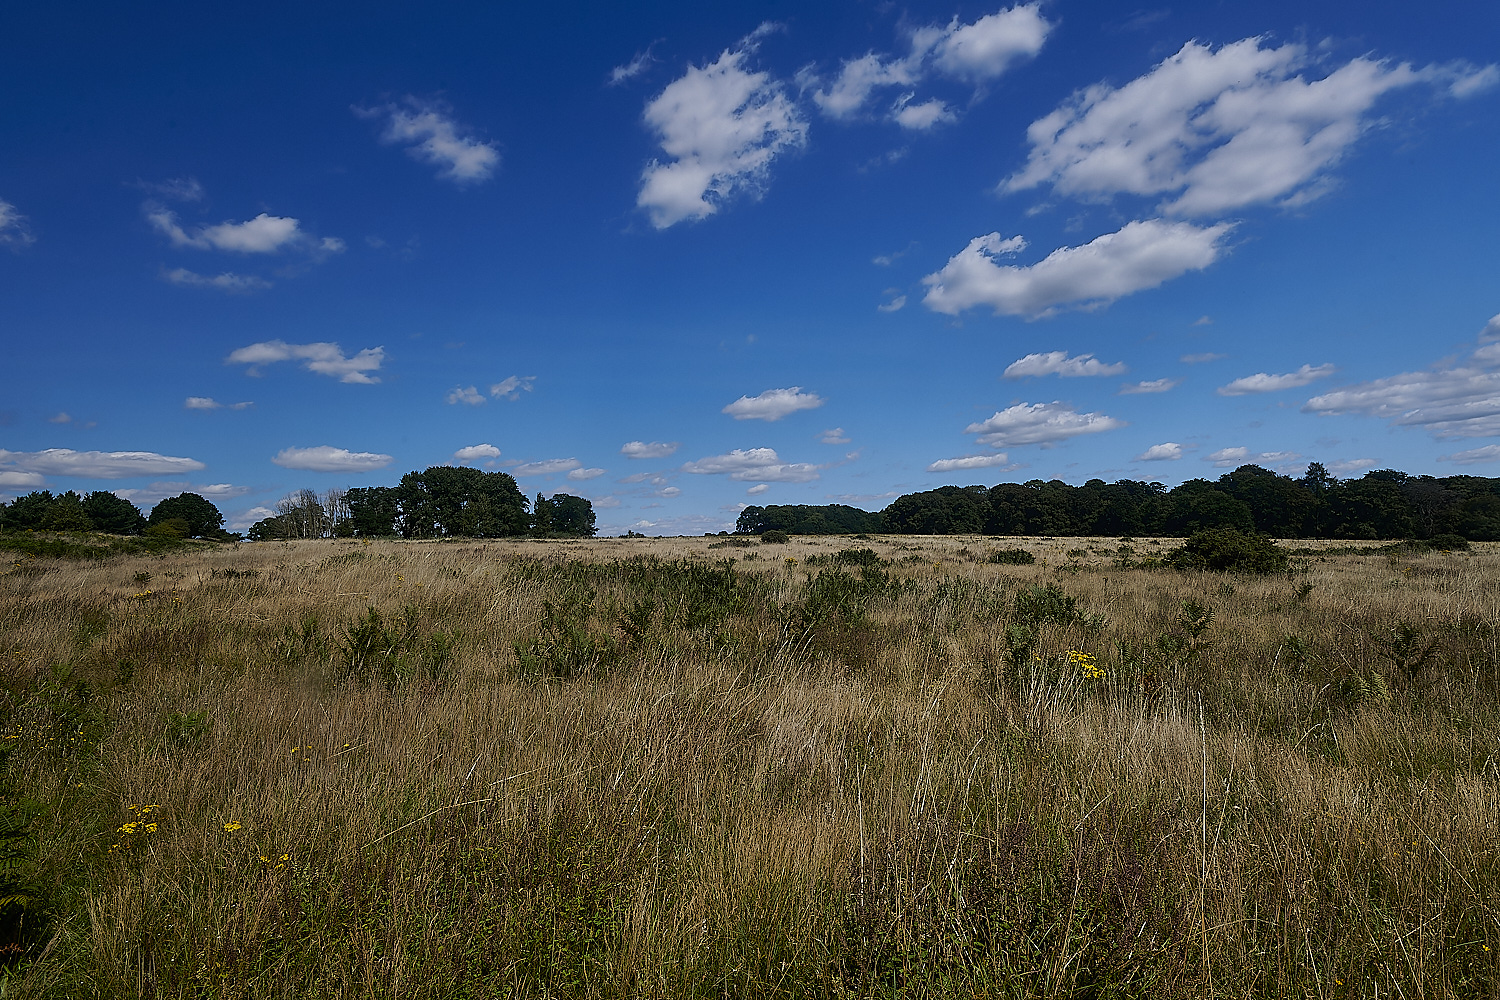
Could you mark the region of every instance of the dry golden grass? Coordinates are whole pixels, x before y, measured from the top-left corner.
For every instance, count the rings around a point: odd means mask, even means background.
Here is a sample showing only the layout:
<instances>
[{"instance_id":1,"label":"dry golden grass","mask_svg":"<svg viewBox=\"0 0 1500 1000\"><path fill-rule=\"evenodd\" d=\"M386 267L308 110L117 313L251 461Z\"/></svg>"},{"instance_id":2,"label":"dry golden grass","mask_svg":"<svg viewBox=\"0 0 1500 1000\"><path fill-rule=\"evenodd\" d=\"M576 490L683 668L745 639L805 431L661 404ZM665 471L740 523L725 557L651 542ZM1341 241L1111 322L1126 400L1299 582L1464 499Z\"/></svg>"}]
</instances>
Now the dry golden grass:
<instances>
[{"instance_id":1,"label":"dry golden grass","mask_svg":"<svg viewBox=\"0 0 1500 1000\"><path fill-rule=\"evenodd\" d=\"M1306 556L1293 576L1255 578L1115 568L1119 539L881 538L715 548L722 539L258 543L92 562L22 560L0 579L10 789L44 804L26 865L56 912L2 981L7 995L211 997L768 996L1494 996L1499 986L1497 691L1500 547L1463 554ZM1019 590L1056 586L1078 614L1041 622L1026 660L1013 657ZM383 645L363 679L349 652L373 607ZM863 546L889 562L866 573L827 558ZM1034 566L993 565L988 553L1016 546L1035 553ZM1073 669L1068 650L1092 653L1107 676L1092 682ZM1196 640L1183 620L1185 600L1215 612ZM148 804L156 830L119 833ZM1135 541L1137 558L1170 545Z\"/></svg>"}]
</instances>

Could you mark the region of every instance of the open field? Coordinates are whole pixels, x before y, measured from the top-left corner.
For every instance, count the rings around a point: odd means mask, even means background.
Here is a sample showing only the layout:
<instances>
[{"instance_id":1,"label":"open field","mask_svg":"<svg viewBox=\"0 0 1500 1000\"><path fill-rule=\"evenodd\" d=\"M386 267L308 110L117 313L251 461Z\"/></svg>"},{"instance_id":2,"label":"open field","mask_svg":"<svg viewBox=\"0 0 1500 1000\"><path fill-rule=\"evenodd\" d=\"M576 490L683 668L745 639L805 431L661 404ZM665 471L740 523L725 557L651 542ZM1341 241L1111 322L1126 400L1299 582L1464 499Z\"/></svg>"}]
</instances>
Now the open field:
<instances>
[{"instance_id":1,"label":"open field","mask_svg":"<svg viewBox=\"0 0 1500 1000\"><path fill-rule=\"evenodd\" d=\"M1127 568L1120 540L884 536L796 539L783 546L715 538L565 541L256 543L84 560L8 557L0 580L1 752L0 888L8 953L0 995L33 997L1463 997L1500 997L1500 544L1424 555L1313 542L1290 576L1250 577ZM991 552L1020 546L1038 557L1032 566L990 563ZM1130 541L1136 558L1174 543Z\"/></svg>"}]
</instances>

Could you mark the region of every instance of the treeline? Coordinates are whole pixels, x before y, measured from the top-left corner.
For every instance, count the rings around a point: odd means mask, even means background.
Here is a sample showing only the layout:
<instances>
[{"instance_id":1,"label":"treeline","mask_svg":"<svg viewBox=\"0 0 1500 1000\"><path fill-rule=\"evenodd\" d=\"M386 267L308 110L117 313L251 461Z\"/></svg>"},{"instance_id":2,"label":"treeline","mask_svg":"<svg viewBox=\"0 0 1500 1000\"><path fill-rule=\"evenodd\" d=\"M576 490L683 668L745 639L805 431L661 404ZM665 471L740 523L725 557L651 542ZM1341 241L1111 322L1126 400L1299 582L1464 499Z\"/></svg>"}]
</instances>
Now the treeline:
<instances>
[{"instance_id":1,"label":"treeline","mask_svg":"<svg viewBox=\"0 0 1500 1000\"><path fill-rule=\"evenodd\" d=\"M1357 479L1337 480L1319 463L1312 463L1302 477L1292 478L1249 464L1213 480L1193 479L1171 490L1157 482L1091 480L1077 487L1058 481L943 488L902 496L877 514L840 506L814 507L793 506L747 507L740 516L737 532L758 534L771 529L804 534L856 533L1029 535L1034 536L1186 536L1203 529L1228 528L1287 538L1399 539L1454 534L1473 540L1500 540L1500 478L1411 476L1395 470L1376 470Z\"/></svg>"},{"instance_id":2,"label":"treeline","mask_svg":"<svg viewBox=\"0 0 1500 1000\"><path fill-rule=\"evenodd\" d=\"M539 493L530 505L510 474L457 467L438 466L406 474L397 486L331 490L321 496L310 490L297 491L277 503L276 514L252 525L247 534L253 540L330 537L483 538L530 536L547 537L592 537L596 532L595 513L588 499L562 494L548 498Z\"/></svg>"},{"instance_id":3,"label":"treeline","mask_svg":"<svg viewBox=\"0 0 1500 1000\"><path fill-rule=\"evenodd\" d=\"M43 489L17 498L7 505L0 505L0 529L11 531L41 530L64 531L93 531L126 536L141 535L183 538L188 537L227 540L236 537L223 530L223 516L211 502L198 494L186 493L159 501L146 516L133 504L107 491L97 491L82 495L72 491L55 495Z\"/></svg>"}]
</instances>

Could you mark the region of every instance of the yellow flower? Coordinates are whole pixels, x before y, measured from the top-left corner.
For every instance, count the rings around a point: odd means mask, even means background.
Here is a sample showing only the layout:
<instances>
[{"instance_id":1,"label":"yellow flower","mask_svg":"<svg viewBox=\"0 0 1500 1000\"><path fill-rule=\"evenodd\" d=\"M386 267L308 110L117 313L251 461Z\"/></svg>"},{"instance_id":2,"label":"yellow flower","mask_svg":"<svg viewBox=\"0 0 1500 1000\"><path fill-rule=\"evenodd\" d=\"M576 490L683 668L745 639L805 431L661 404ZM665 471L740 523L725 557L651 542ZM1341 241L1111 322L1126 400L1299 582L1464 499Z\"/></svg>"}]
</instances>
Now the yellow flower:
<instances>
[{"instance_id":1,"label":"yellow flower","mask_svg":"<svg viewBox=\"0 0 1500 1000\"><path fill-rule=\"evenodd\" d=\"M223 824L224 831L229 832L234 832L242 829L242 824L236 821L231 821Z\"/></svg>"},{"instance_id":2,"label":"yellow flower","mask_svg":"<svg viewBox=\"0 0 1500 1000\"><path fill-rule=\"evenodd\" d=\"M157 823L153 822L145 824L144 828L146 832L151 833L156 832L157 828Z\"/></svg>"},{"instance_id":3,"label":"yellow flower","mask_svg":"<svg viewBox=\"0 0 1500 1000\"><path fill-rule=\"evenodd\" d=\"M137 828L140 825L136 822L129 822L120 826L116 831L127 835L135 833Z\"/></svg>"}]
</instances>

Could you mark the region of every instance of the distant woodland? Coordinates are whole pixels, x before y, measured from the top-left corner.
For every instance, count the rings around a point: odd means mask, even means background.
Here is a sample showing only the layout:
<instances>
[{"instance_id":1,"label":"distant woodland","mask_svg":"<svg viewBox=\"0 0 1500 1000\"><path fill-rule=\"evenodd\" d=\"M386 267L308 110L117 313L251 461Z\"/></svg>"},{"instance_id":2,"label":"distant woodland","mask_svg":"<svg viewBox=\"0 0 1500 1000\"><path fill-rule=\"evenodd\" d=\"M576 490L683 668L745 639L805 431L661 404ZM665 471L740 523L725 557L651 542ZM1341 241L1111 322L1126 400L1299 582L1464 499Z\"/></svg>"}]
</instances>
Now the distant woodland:
<instances>
[{"instance_id":1,"label":"distant woodland","mask_svg":"<svg viewBox=\"0 0 1500 1000\"><path fill-rule=\"evenodd\" d=\"M738 518L737 533L760 534L773 529L791 534L881 533L906 534L978 534L1033 536L1187 536L1204 529L1229 528L1284 538L1391 539L1457 534L1471 540L1500 540L1500 478L1411 476L1396 470L1376 470L1356 479L1337 480L1319 463L1311 463L1302 477L1283 476L1253 464L1243 466L1214 480L1194 479L1170 490L1161 483L1123 480L1108 484L1096 478L1076 487L1056 480L966 487L950 486L902 496L878 513L841 505L746 507Z\"/></svg>"}]
</instances>

